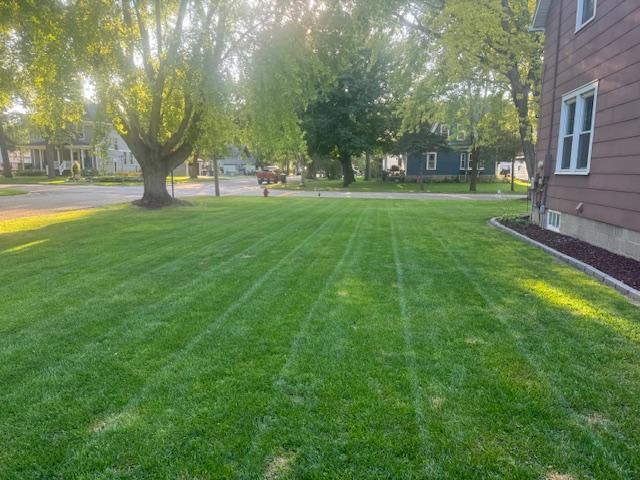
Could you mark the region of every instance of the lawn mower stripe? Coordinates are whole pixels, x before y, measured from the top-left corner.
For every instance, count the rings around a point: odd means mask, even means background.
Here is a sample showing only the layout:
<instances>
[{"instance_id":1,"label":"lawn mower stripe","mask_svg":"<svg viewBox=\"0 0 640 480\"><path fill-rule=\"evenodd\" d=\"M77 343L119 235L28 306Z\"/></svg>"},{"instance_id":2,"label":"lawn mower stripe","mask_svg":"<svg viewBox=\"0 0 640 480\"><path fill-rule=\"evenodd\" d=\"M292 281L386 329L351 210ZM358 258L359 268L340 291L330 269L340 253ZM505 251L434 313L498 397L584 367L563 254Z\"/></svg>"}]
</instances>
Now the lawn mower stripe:
<instances>
[{"instance_id":1,"label":"lawn mower stripe","mask_svg":"<svg viewBox=\"0 0 640 480\"><path fill-rule=\"evenodd\" d=\"M409 318L405 288L404 274L401 256L399 250L397 229L394 218L389 207L391 203L387 203L387 213L389 217L391 242L396 273L396 279L398 287L398 303L402 325L402 331L404 340L406 364L412 391L415 414L415 419L420 435L423 451L423 457L425 474L430 478L438 473L437 466L433 461L432 442L430 438L426 424L426 418L423 406L424 400L421 383L418 375L416 361L416 352L414 346L413 338L409 324Z\"/></svg>"},{"instance_id":2,"label":"lawn mower stripe","mask_svg":"<svg viewBox=\"0 0 640 480\"><path fill-rule=\"evenodd\" d=\"M277 262L254 282L235 303L231 304L223 313L215 318L183 347L173 352L163 366L148 378L138 393L116 414L114 418L119 418L136 407L144 398L146 394L162 376L166 372L179 362L189 353L232 313L244 304L264 283L277 269L284 265L310 242L319 239L318 234L324 230L337 218L341 218L341 214L345 207L337 210L314 230L301 242L285 256ZM84 447L75 451L73 456L64 463L68 464L82 457L85 453L101 436L99 431L94 434Z\"/></svg>"},{"instance_id":3,"label":"lawn mower stripe","mask_svg":"<svg viewBox=\"0 0 640 480\"><path fill-rule=\"evenodd\" d=\"M273 382L272 387L274 391L271 401L266 411L271 411L274 409L276 400L281 390L281 386L289 374L290 369L298 354L301 340L306 334L310 323L318 307L322 305L322 300L330 288L345 265L346 260L354 261L353 250L354 240L360 231L366 213L368 212L369 208L365 208L360 215L347 242L342 255L327 278L325 280L315 300L311 305L307 313L300 324L297 332L290 344L285 362ZM253 436L253 440L245 457L243 472L250 468L252 459L261 446L262 441L265 434L273 426L268 422L263 422L258 427L258 429ZM265 460L263 457L262 462L257 462L262 468Z\"/></svg>"}]
</instances>

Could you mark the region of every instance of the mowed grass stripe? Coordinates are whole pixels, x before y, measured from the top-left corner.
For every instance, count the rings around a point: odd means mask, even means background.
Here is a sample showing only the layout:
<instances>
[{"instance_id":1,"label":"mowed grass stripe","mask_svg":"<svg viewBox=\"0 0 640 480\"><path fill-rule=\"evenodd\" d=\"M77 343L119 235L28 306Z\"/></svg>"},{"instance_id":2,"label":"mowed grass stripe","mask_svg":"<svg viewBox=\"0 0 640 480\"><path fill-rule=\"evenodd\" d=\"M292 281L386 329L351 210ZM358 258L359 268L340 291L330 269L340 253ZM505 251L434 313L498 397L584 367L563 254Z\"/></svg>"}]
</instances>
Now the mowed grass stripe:
<instances>
[{"instance_id":1,"label":"mowed grass stripe","mask_svg":"<svg viewBox=\"0 0 640 480\"><path fill-rule=\"evenodd\" d=\"M0 233L0 250L7 261L17 256L24 257L19 250L11 253L11 248L29 243L34 239L38 240L45 236L68 232L78 228L78 224L89 219L96 228L103 229L107 235L115 235L126 238L130 234L140 233L140 238L134 237L129 239L129 243L124 243L117 246L136 249L161 244L163 240L162 236L153 237L141 228L141 224L132 225L118 221L113 214L118 213L127 216L135 213L130 210L125 210L122 204L114 207L106 207L69 212L77 214L78 218L67 221L52 222L38 228L38 217L30 217L22 219L22 229L7 233ZM59 268L66 265L69 261L74 259L74 250L96 247L96 243L104 243L105 237L96 239L93 235L75 238L72 245L62 248L58 245L48 245L48 238L44 238L46 244L36 249L29 249L28 258L21 258L19 262L13 262L14 268L8 267L7 272L13 274L21 270L28 270L33 266L41 262L46 262L48 267L55 267ZM111 268L126 264L132 260L123 254L117 263L108 256L95 256L92 263L85 266L94 271L91 267L107 266ZM37 270L31 270L32 275L22 275L20 280L24 283L40 281ZM185 227L191 227L201 221L194 218ZM0 222L0 230L6 225L12 221ZM150 216L154 212L143 212Z\"/></svg>"},{"instance_id":2,"label":"mowed grass stripe","mask_svg":"<svg viewBox=\"0 0 640 480\"><path fill-rule=\"evenodd\" d=\"M8 373L19 383L14 385L5 380L3 395L7 407L5 419L9 424L13 424L17 433L34 422L38 422L38 411L49 410L60 401L65 402L66 406L61 415L76 409L81 412L95 408L91 403L81 404L79 396L73 385L84 380L87 362L94 368L92 383L86 385L95 394L108 386L108 382L128 382L129 386L123 385L127 394L136 383L145 380L145 370L164 361L164 357L155 355L155 349L169 348L173 345L179 346L183 336L190 334L190 327L174 321L157 322L158 315L175 317L180 314L180 309L187 309L194 298L182 295L178 299L179 303L154 314L153 307L141 317L127 317L108 331L112 340L98 334L93 341L61 360L60 364L47 366L45 370L35 371L29 377L10 369L17 364L8 364ZM308 227L315 222L302 217L297 221L291 221L279 234L295 240L297 232L308 236ZM37 391L36 399L39 404L38 409L25 410L20 407L33 395ZM232 290L226 294L215 308L225 309L225 302L235 302L237 297ZM125 371L119 366L123 363L139 362L142 372L130 368ZM334 207L326 221L335 219L341 210ZM253 271L244 274L247 282L254 282ZM88 395L90 399L100 404L102 398ZM108 397L116 396L113 401L119 401L118 396L108 390ZM264 256L263 260L268 264L272 262L272 257ZM35 362L39 357L34 358L27 354L25 358ZM283 241L279 235L274 244ZM322 212L328 212L330 207L323 207ZM185 310L186 320L191 312ZM213 280L221 280L214 276ZM50 392L57 392L54 396Z\"/></svg>"},{"instance_id":3,"label":"mowed grass stripe","mask_svg":"<svg viewBox=\"0 0 640 480\"><path fill-rule=\"evenodd\" d=\"M405 345L406 366L410 380L417 425L419 430L422 447L424 475L428 477L441 474L433 460L432 443L426 424L426 414L423 406L424 400L421 383L417 373L416 360L417 353L414 346L413 337L409 323L403 266L398 244L398 236L395 217L391 216L391 211L387 209L390 220L390 226L391 246L393 253L398 291L398 302L402 332Z\"/></svg>"},{"instance_id":4,"label":"mowed grass stripe","mask_svg":"<svg viewBox=\"0 0 640 480\"><path fill-rule=\"evenodd\" d=\"M542 387L541 393L544 392L544 411L555 411L554 416L545 420L540 417L534 420L540 423L548 421L548 429L560 428L551 435L556 438L557 446L561 449L564 442L584 443L595 440L590 434L579 428L575 428L579 418L571 412L569 418L565 418L566 402L550 379L544 375L540 365L532 362L532 358L523 351L521 341L522 336L519 332L515 332L510 326L513 316L505 316L503 312L498 312L496 305L499 299L488 295L484 289L479 286L478 280L479 276L473 276L469 274L466 265L472 266L476 263L470 257L464 267L450 246L457 241L450 238L446 240L433 231L429 230L441 250L460 273L461 278L459 283L465 286L465 301L469 302L469 294L478 297L472 302L477 303L479 298L483 310L487 309L493 319L498 320L503 328L501 336L505 338L499 341L508 345L514 349L521 360L514 359L514 366L525 362L521 367L512 368L512 375L526 375L523 379L534 376L536 388ZM556 466L560 471L575 470L580 463L577 457L560 463ZM550 467L541 460L542 464L538 465L538 474L543 475L548 474ZM605 472L599 472L603 474L618 476L614 465L609 466L613 466L613 470L605 468ZM550 435L542 431L529 432L531 440L540 435ZM603 453L602 447L596 439L595 446L596 451ZM491 269L486 266L483 270L487 276L491 276ZM580 455L591 454L587 443L586 450ZM473 345L476 339L470 334L469 339ZM482 386L490 386L488 378ZM598 456L596 455L594 468L597 468ZM557 451L552 453L546 452L550 455L556 455L561 452ZM508 351L501 351L501 355L509 355ZM486 262L486 257L477 260L481 262ZM510 367L504 367L505 373L509 372ZM533 419L524 417L524 421L530 421ZM536 406L532 405L533 408L540 408L540 405ZM573 459L574 465L569 465ZM472 333L471 329L468 333Z\"/></svg>"},{"instance_id":5,"label":"mowed grass stripe","mask_svg":"<svg viewBox=\"0 0 640 480\"><path fill-rule=\"evenodd\" d=\"M518 259L519 265L514 262L515 282L505 283L499 275L489 275L482 284L485 297L490 297L497 316L502 319L516 338L518 347L535 365L535 369L561 398L553 401L566 410L566 422L575 429L576 442L592 445L588 453L590 464L588 468L583 459L585 453L572 459L574 469L579 472L592 468L601 476L616 478L627 478L640 468L640 458L635 447L640 439L638 432L631 435L623 433L634 416L632 412L640 410L640 398L629 394L630 386L640 384L640 372L632 366L640 363L636 333L640 327L640 312L623 297L573 269L562 264L552 263L543 269L539 266L549 262L549 255L508 238L502 249L512 259ZM457 256L467 270L467 277L479 278L479 272L490 270L490 260L485 257L472 258L467 251ZM494 236L500 238L500 233L487 229L488 235L475 231L479 241L490 243ZM545 295L552 295L549 302L541 302ZM450 247L458 241L447 241ZM461 225L460 230L470 229ZM540 286L542 293L535 290ZM584 294L588 300L581 299Z\"/></svg>"},{"instance_id":6,"label":"mowed grass stripe","mask_svg":"<svg viewBox=\"0 0 640 480\"><path fill-rule=\"evenodd\" d=\"M37 382L45 382L41 384L24 385L30 378L23 373L15 372L16 364L5 364L14 367L7 372L19 381L22 388L12 387L8 381L3 382L8 387L3 396L11 398L22 393L26 385L32 388L37 387L43 391L47 389L51 381L55 381L60 386L61 376L66 377L73 381L72 373L81 369L84 362L93 355L98 360L101 354L101 347L125 353L121 351L122 344L127 346L147 343L147 337L157 329L171 325L158 322L158 318L178 315L183 310L188 308L192 299L183 293L192 292L195 286L207 279L218 282L224 281L224 277L220 277L218 268L211 268L193 278L191 283L177 289L160 303L155 304L136 317L133 311L114 325L107 323L108 331L94 333L95 338L85 345L67 344L73 351L62 357L60 365L49 365L45 372L33 371L31 377ZM279 231L280 235L294 234L294 232L304 232L311 223L300 218L298 222L292 221L286 228ZM229 266L228 274L238 275L233 273L237 266L244 250L220 265ZM223 302L232 302L238 298L231 291L228 300L223 298ZM333 209L327 222L336 217L340 210ZM263 256L262 261L268 265L272 260L267 256ZM273 240L274 246L283 239L279 236ZM246 276L248 282L253 282L250 271ZM137 355L139 351L132 351L131 355ZM146 348L142 348L139 352L146 352ZM267 249L273 248L268 242ZM225 308L223 303L217 308ZM264 236L265 240L272 236ZM152 358L146 362L154 362ZM74 360L78 361L74 368ZM132 325L138 328L131 329ZM170 309L165 308L170 305Z\"/></svg>"},{"instance_id":7,"label":"mowed grass stripe","mask_svg":"<svg viewBox=\"0 0 640 480\"><path fill-rule=\"evenodd\" d=\"M284 299L274 303L271 293L280 299L302 282L312 285L322 281L332 268L347 237L341 232L348 232L352 223L348 216L335 230L328 242L324 236L300 252L301 259L276 270L265 289L269 294L258 295L248 310L236 310L219 330L219 334L210 336L210 341L200 343L184 361L166 373L136 410L141 413L119 428L106 430L98 443L71 467L69 471L86 468L116 472L127 469L129 456L143 477L147 465L139 465L135 460L153 444L159 457L170 456L176 448L181 448L183 439L189 439L190 458L178 458L170 465L153 465L155 473L164 475L165 470L176 472L188 471L190 476L208 476L207 472L214 471L221 477L230 477L241 450L250 440L251 424L248 420L270 397L269 387L301 319L315 296L315 290L297 292L291 305ZM123 459L120 451L125 443L130 455ZM180 391L179 399L172 395L176 388Z\"/></svg>"},{"instance_id":8,"label":"mowed grass stripe","mask_svg":"<svg viewBox=\"0 0 640 480\"><path fill-rule=\"evenodd\" d=\"M184 301L188 298L182 296L204 278L213 277L231 265L231 271L238 267L233 263L239 260L247 262L265 260L259 256L252 260L245 258L247 252L262 248L269 248L280 243L282 235L304 226L297 223L299 219L283 230L275 230L255 241L250 237L246 243L234 243L235 236L228 237L226 241L231 242L233 251L226 253L233 255L224 261L194 275L194 270L184 268L184 264L190 262L219 248L218 243L205 243L201 246L190 250L190 254L182 256L171 263L171 270L164 272L164 265L159 266L165 276L176 270L186 278L182 280L180 276L171 279L179 285L167 295L160 291L154 294L155 284L150 278L159 271L145 271L142 275L134 276L125 284L134 289L128 292L120 292L122 285L111 291L102 292L99 296L88 297L93 303L102 304L110 297L115 297L116 302L111 301L107 308L101 306L99 315L93 317L100 322L98 326L107 321L110 329L105 333L87 329L87 323L80 322L87 308L91 308L91 302L75 308L69 314L61 317L44 315L44 326L34 323L32 327L40 327L34 332L22 330L13 335L4 334L2 342L4 355L15 353L11 346L37 344L46 338L45 346L56 353L68 355L64 348L60 350L61 343L72 348L77 348L78 343L70 344L66 341L69 335L82 329L82 335L92 340L98 336L98 341L103 341L122 324L118 320L136 317L141 310L145 316L154 316L161 312L164 305L177 301ZM151 308L145 303L135 302L143 294L146 301L155 300ZM62 328L71 323L73 328ZM118 295L124 296L124 303ZM40 350L40 357L46 352ZM28 337L21 340L20 336ZM246 231L240 230L244 235ZM0 366L0 379L2 370Z\"/></svg>"},{"instance_id":9,"label":"mowed grass stripe","mask_svg":"<svg viewBox=\"0 0 640 480\"><path fill-rule=\"evenodd\" d=\"M397 219L399 243L404 273L407 313L415 350L423 353L416 357L416 368L422 387L427 428L430 435L433 461L437 464L443 478L462 478L473 476L479 467L488 476L504 476L508 478L537 478L543 470L536 460L527 457L533 445L527 425L538 412L538 397L543 390L539 383L529 381L529 366L520 356L508 335L496 328L492 312L487 312L482 298L469 286L466 277L452 266L452 261L424 224L433 221L434 211L429 211L418 217L401 204L395 204L392 215ZM547 418L539 418L538 422L544 430ZM549 437L551 447L556 438ZM543 454L538 445L537 455Z\"/></svg>"},{"instance_id":10,"label":"mowed grass stripe","mask_svg":"<svg viewBox=\"0 0 640 480\"><path fill-rule=\"evenodd\" d=\"M260 421L268 422L269 428L262 431L261 454L232 478L255 478L272 474L275 469L284 468L281 478L410 478L409 472L419 472L423 461L407 369L396 295L397 289L393 287L395 272L391 250L388 217L381 201L367 218L354 242L357 247L347 260L326 295L321 313L308 326L308 333L302 337L297 356L291 362L275 396Z\"/></svg>"},{"instance_id":11,"label":"mowed grass stripe","mask_svg":"<svg viewBox=\"0 0 640 480\"><path fill-rule=\"evenodd\" d=\"M286 275L286 271L294 271L298 268L292 262L301 250L312 250L306 253L313 253L311 246L320 246L328 244L327 240L335 235L332 231L341 229L346 219L340 215L341 208L337 208L332 216L311 232L305 232L302 240L296 243L289 253L274 264L253 283L236 302L232 304L220 315L214 319L185 346L172 354L169 360L147 380L140 390L119 412L111 413L106 418L93 422L100 427L95 428L92 436L83 448L74 450L71 457L63 468L63 472L67 470L75 471L92 458L96 461L101 461L95 458L96 454L101 455L99 446L106 443L107 448L112 440L105 439L111 435L116 436L136 410L146 403L156 404L156 391L164 389L169 377L183 374L189 376L191 372L189 367L190 358L197 350L206 346L205 339L216 342L224 342L217 347L222 349L229 340L230 332L236 325L230 323L232 317L244 324L244 315L237 316L248 300L255 296L267 281L276 276ZM220 331L223 335L217 338L213 334ZM330 231L326 231L328 226L332 227ZM306 268L313 267L313 263Z\"/></svg>"},{"instance_id":12,"label":"mowed grass stripe","mask_svg":"<svg viewBox=\"0 0 640 480\"><path fill-rule=\"evenodd\" d=\"M85 294L85 300L78 305L73 302L73 295L65 302L60 302L61 298L67 299L70 293L64 290L66 283L54 281L60 276L60 269L52 268L45 262L39 266L41 281L22 291L20 284L12 286L18 294L23 293L23 303L33 302L34 297L38 298L41 312L47 312L47 318L53 318L56 312L62 315L69 315L69 310L81 311L107 295L145 285L144 280L160 273L174 273L183 269L184 263L190 259L217 249L223 245L235 245L235 241L247 235L246 226L255 225L255 219L250 216L241 217L241 221L228 221L240 213L236 211L219 219L216 230L202 229L202 233L185 241L185 254L176 256L173 260L167 262L165 255L175 252L176 247L173 242L185 237L185 232L197 225L197 220L178 229L173 227L166 236L160 235L157 242L134 244L134 250L127 253L134 256L134 260L125 255L126 260L110 265L108 261L102 264L87 267L86 262L79 262L72 257L62 260L61 269L70 266L81 272L79 276L73 279ZM128 248L132 242L118 234L114 237L114 242ZM280 223L277 219L268 218L261 227L267 229ZM211 235L211 243L202 244L202 250L187 247L197 244ZM23 307L14 293L13 309L18 309ZM146 212L133 211L133 216L144 220ZM112 243L107 243L101 250L107 252L114 250ZM1 329L16 327L7 322ZM160 243L166 243L166 247L156 248ZM98 258L114 258L109 255L98 256ZM123 253L115 248L115 255ZM255 214L261 215L259 208ZM55 253L55 248L47 257ZM233 232L229 238L227 232ZM104 287L112 282L112 286ZM137 275L130 274L139 271Z\"/></svg>"},{"instance_id":13,"label":"mowed grass stripe","mask_svg":"<svg viewBox=\"0 0 640 480\"><path fill-rule=\"evenodd\" d=\"M297 331L292 340L283 365L274 380L272 385L273 399L254 433L243 467L243 477L250 478L254 476L259 476L260 471L264 471L263 464L265 460L256 454L263 449L262 441L265 435L271 427L271 422L274 418L272 411L275 406L276 398L282 395L291 366L297 359L302 339L307 336L309 323L317 314L329 289L333 288L336 277L345 265L345 261L349 260L349 264L355 256L354 241L359 232L368 208L364 208L358 219L338 261L333 269L324 281L318 291L318 295L312 303L308 312L304 317L299 326ZM255 471L257 465L259 470Z\"/></svg>"}]
</instances>

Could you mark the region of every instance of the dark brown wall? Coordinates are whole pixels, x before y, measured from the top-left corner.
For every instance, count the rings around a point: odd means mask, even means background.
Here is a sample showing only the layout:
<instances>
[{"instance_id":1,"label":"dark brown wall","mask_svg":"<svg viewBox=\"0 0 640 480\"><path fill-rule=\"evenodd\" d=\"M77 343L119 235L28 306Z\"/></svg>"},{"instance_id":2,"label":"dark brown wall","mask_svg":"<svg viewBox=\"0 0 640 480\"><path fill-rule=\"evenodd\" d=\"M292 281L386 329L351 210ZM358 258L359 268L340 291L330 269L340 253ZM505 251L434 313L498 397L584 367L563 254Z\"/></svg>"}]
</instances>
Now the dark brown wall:
<instances>
[{"instance_id":1,"label":"dark brown wall","mask_svg":"<svg viewBox=\"0 0 640 480\"><path fill-rule=\"evenodd\" d=\"M554 0L547 19L545 49L545 69L543 81L537 161L543 161L549 148L554 162L552 173L555 168L562 95L595 80L599 80L590 175L551 175L547 199L547 208L575 214L577 204L584 202L581 216L634 230L640 231L640 0L597 0L596 19L576 33L575 28L577 0ZM553 96L558 26L560 30L556 92ZM562 19L559 27L561 2L563 6Z\"/></svg>"}]
</instances>

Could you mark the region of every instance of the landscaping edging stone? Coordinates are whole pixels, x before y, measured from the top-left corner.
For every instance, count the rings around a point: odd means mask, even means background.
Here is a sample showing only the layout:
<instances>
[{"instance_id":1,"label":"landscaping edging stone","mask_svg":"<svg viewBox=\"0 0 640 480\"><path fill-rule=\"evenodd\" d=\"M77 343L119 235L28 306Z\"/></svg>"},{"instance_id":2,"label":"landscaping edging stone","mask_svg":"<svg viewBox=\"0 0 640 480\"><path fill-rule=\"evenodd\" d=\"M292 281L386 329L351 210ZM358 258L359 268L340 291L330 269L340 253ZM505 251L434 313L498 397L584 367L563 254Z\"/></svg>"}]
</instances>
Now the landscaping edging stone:
<instances>
[{"instance_id":1,"label":"landscaping edging stone","mask_svg":"<svg viewBox=\"0 0 640 480\"><path fill-rule=\"evenodd\" d=\"M490 219L488 223L492 226L509 234L523 241L539 248L572 266L597 279L603 283L615 289L622 294L627 296L636 302L640 303L640 291L635 289L606 273L588 264L574 258L528 237L502 224L498 220L498 216Z\"/></svg>"}]
</instances>

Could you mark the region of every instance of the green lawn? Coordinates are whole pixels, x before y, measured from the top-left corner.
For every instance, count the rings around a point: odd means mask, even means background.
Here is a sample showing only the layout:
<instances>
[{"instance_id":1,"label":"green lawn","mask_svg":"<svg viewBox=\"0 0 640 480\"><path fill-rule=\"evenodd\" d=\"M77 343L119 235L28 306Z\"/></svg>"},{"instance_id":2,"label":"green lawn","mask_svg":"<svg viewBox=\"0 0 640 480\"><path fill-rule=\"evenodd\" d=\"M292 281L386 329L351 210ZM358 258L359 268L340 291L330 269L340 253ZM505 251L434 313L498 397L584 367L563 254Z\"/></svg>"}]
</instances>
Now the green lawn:
<instances>
[{"instance_id":1,"label":"green lawn","mask_svg":"<svg viewBox=\"0 0 640 480\"><path fill-rule=\"evenodd\" d=\"M415 201L270 198L195 200L194 206L152 211L123 206L0 222L0 299L0 478L83 479L221 479L225 478L428 479L494 478L499 479L640 479L640 309L591 278L485 224L490 216L522 211L525 202Z\"/></svg>"},{"instance_id":2,"label":"green lawn","mask_svg":"<svg viewBox=\"0 0 640 480\"><path fill-rule=\"evenodd\" d=\"M11 188L0 188L0 196L13 196L18 195L27 194L28 192L24 190Z\"/></svg>"},{"instance_id":3,"label":"green lawn","mask_svg":"<svg viewBox=\"0 0 640 480\"><path fill-rule=\"evenodd\" d=\"M10 178L5 177L0 175L0 184L62 184L65 182L65 178L61 177L57 177L56 179L49 179L45 176L14 176Z\"/></svg>"},{"instance_id":4,"label":"green lawn","mask_svg":"<svg viewBox=\"0 0 640 480\"><path fill-rule=\"evenodd\" d=\"M338 191L379 192L421 192L420 185L414 182L401 183L376 181L368 181L358 178L356 182L347 188L342 187L342 180L330 180L326 179L306 180L303 186L297 181L291 181L286 184L274 184L269 187L276 189ZM527 194L527 184L520 181L515 182L515 192L510 192L510 182L495 181L478 183L476 193L487 193L494 194L499 191L504 194ZM448 182L427 182L424 187L426 192L439 193L470 193L468 183Z\"/></svg>"}]
</instances>

